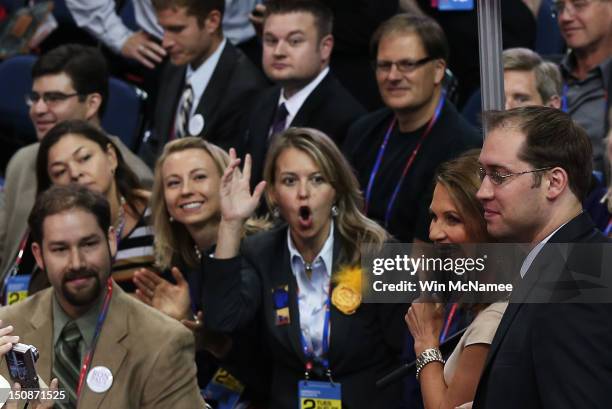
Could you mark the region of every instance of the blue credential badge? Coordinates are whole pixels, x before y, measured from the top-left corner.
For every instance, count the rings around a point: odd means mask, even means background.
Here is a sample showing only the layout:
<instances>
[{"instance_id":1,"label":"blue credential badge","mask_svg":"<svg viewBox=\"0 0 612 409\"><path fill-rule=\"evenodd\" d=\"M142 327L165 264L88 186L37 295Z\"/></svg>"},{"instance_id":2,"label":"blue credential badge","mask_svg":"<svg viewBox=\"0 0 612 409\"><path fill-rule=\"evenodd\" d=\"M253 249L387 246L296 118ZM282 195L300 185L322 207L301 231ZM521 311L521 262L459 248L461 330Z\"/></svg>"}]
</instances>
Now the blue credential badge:
<instances>
[{"instance_id":1,"label":"blue credential badge","mask_svg":"<svg viewBox=\"0 0 612 409\"><path fill-rule=\"evenodd\" d=\"M299 409L342 409L341 396L341 384L337 383L325 382L318 381L302 380L298 384Z\"/></svg>"},{"instance_id":2,"label":"blue credential badge","mask_svg":"<svg viewBox=\"0 0 612 409\"><path fill-rule=\"evenodd\" d=\"M18 275L8 278L6 285L6 305L11 305L28 297L28 291L31 275Z\"/></svg>"},{"instance_id":3,"label":"blue credential badge","mask_svg":"<svg viewBox=\"0 0 612 409\"><path fill-rule=\"evenodd\" d=\"M468 11L474 9L474 0L439 0L438 5L438 9L441 11Z\"/></svg>"}]
</instances>

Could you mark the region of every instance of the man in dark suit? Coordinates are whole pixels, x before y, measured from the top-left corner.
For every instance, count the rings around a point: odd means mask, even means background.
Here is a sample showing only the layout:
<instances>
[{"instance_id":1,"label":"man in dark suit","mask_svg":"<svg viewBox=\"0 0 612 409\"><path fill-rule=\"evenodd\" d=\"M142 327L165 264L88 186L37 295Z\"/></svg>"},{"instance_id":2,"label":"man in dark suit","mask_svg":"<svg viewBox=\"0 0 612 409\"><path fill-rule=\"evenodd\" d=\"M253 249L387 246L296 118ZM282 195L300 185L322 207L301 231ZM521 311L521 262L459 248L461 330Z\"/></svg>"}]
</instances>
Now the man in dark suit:
<instances>
[{"instance_id":1,"label":"man in dark suit","mask_svg":"<svg viewBox=\"0 0 612 409\"><path fill-rule=\"evenodd\" d=\"M224 0L154 0L153 4L160 24L164 29L163 45L170 55L170 61L161 78L152 132L145 140L140 155L152 166L166 142L172 139L185 136L199 136L225 149L235 147L241 152L244 118L250 106L250 100L255 93L267 85L265 78L243 53L236 48L224 37L221 24L225 5Z\"/></svg>"},{"instance_id":2,"label":"man in dark suit","mask_svg":"<svg viewBox=\"0 0 612 409\"><path fill-rule=\"evenodd\" d=\"M280 0L266 3L263 31L263 66L266 76L278 85L261 92L257 97L249 121L249 125L246 137L246 152L251 154L253 161L252 181L254 185L261 180L265 157L271 137L275 134L291 126L308 127L318 129L332 138L337 144L341 144L351 123L365 113L365 109L361 106L329 71L329 62L334 42L332 34L332 13L326 5L310 0Z\"/></svg>"},{"instance_id":3,"label":"man in dark suit","mask_svg":"<svg viewBox=\"0 0 612 409\"><path fill-rule=\"evenodd\" d=\"M534 106L488 114L487 123L489 131L480 156L482 184L478 196L482 203L489 233L495 239L505 242L530 244L530 252L523 263L512 297L494 338L476 394L473 408L609 408L609 392L612 388L612 355L608 352L612 341L612 307L608 304L573 303L568 303L568 296L579 294L581 290L576 273L587 273L591 279L605 279L610 269L585 256L585 249L575 251L566 259L559 257L559 249L551 243L606 243L607 239L596 229L581 205L588 191L591 173L591 145L585 131L571 120L570 116L554 108Z\"/></svg>"}]
</instances>

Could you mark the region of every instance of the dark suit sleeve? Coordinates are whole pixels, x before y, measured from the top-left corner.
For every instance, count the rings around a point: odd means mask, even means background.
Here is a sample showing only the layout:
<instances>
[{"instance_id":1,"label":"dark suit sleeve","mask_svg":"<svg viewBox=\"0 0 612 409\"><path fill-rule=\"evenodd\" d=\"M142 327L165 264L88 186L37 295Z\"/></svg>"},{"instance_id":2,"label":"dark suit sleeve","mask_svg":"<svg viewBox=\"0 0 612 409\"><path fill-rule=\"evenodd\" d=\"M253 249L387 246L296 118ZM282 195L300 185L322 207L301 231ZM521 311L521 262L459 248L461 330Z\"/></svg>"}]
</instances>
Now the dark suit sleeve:
<instances>
[{"instance_id":1,"label":"dark suit sleeve","mask_svg":"<svg viewBox=\"0 0 612 409\"><path fill-rule=\"evenodd\" d=\"M550 304L543 307L534 324L531 340L533 359L539 391L544 391L540 396L542 408L559 409L588 408L608 408L610 404L610 394L612 390L612 355L609 350L612 343L612 306L608 304L571 304Z\"/></svg>"},{"instance_id":2,"label":"dark suit sleeve","mask_svg":"<svg viewBox=\"0 0 612 409\"><path fill-rule=\"evenodd\" d=\"M203 269L204 273L202 303L205 313L204 325L211 330L222 332L233 332L239 329L243 329L253 319L261 301L261 284L260 279L254 267L242 255L234 258L220 260L206 257L203 262Z\"/></svg>"}]
</instances>

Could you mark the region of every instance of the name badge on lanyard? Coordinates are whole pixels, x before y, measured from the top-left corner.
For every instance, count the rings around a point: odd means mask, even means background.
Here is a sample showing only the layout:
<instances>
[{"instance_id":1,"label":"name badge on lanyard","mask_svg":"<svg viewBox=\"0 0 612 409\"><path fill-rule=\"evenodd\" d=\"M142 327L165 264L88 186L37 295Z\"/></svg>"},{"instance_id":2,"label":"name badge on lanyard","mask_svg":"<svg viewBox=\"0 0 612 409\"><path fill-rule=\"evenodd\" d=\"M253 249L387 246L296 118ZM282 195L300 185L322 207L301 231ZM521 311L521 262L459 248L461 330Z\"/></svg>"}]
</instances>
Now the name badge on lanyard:
<instances>
[{"instance_id":1,"label":"name badge on lanyard","mask_svg":"<svg viewBox=\"0 0 612 409\"><path fill-rule=\"evenodd\" d=\"M474 9L474 0L438 0L438 9L441 11L468 11Z\"/></svg>"},{"instance_id":2,"label":"name badge on lanyard","mask_svg":"<svg viewBox=\"0 0 612 409\"><path fill-rule=\"evenodd\" d=\"M342 409L341 396L341 384L337 383L326 382L307 380L303 380L298 383L299 407L301 409Z\"/></svg>"},{"instance_id":3,"label":"name badge on lanyard","mask_svg":"<svg viewBox=\"0 0 612 409\"><path fill-rule=\"evenodd\" d=\"M8 278L6 285L6 295L7 305L11 305L20 301L28 297L28 291L31 275L16 275Z\"/></svg>"},{"instance_id":4,"label":"name badge on lanyard","mask_svg":"<svg viewBox=\"0 0 612 409\"><path fill-rule=\"evenodd\" d=\"M239 401L244 388L241 382L234 377L226 370L222 368L219 368L214 375L212 379L202 392L204 399L208 402L212 401L216 402L215 408L220 409L233 409Z\"/></svg>"}]
</instances>

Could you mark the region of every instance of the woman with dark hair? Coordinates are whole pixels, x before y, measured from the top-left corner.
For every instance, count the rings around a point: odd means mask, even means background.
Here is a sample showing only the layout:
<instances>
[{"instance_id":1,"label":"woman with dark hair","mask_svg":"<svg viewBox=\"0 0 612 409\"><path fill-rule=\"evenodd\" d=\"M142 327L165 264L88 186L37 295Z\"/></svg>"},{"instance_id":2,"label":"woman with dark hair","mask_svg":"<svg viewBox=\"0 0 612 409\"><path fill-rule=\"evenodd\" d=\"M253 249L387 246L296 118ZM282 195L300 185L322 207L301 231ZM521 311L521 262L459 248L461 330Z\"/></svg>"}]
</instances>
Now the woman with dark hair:
<instances>
[{"instance_id":1,"label":"woman with dark hair","mask_svg":"<svg viewBox=\"0 0 612 409\"><path fill-rule=\"evenodd\" d=\"M64 121L51 129L40 144L36 165L38 193L42 192L52 185L66 185L72 183L79 184L104 195L110 203L112 221L118 240L118 251L113 264L112 278L126 291L133 292L135 288L132 282L132 277L135 270L143 267L152 268L154 263L153 246L153 233L148 220L150 213L147 204L150 193L142 189L136 176L126 164L117 148L100 129L85 121L79 120Z\"/></svg>"},{"instance_id":2,"label":"woman with dark hair","mask_svg":"<svg viewBox=\"0 0 612 409\"><path fill-rule=\"evenodd\" d=\"M388 238L386 231L361 213L363 201L356 179L348 163L331 139L317 130L306 128L290 128L274 139L268 151L264 171L264 179L251 194L249 185L251 162L248 154L242 172L234 151L230 151L231 161L222 178L220 195L221 219L214 258L203 259L204 280L202 301L205 313L205 325L216 331L233 333L253 322L262 331L269 349L268 365L272 370L270 408L294 408L316 388L331 388L345 408L395 408L401 398L401 385L393 385L383 390L376 390L375 381L398 366L405 332L401 319L405 305L361 304L360 269L361 245L366 243L379 250ZM272 230L241 239L244 221L254 212L264 191L272 212L282 223Z\"/></svg>"},{"instance_id":3,"label":"woman with dark hair","mask_svg":"<svg viewBox=\"0 0 612 409\"><path fill-rule=\"evenodd\" d=\"M455 304L451 305L451 311L459 308L475 316L445 364L439 349L441 334L447 331L444 321L444 305L430 302L414 302L404 317L414 339L414 350L417 357L417 378L420 382L422 396L425 409L454 408L462 404L473 400L492 340L506 307L507 303L459 305ZM489 241L482 206L476 197L476 193L480 185L478 156L480 150L471 150L458 158L442 164L438 170L435 179L436 183L430 208L432 219L428 236L434 243L443 244L484 243Z\"/></svg>"}]
</instances>

